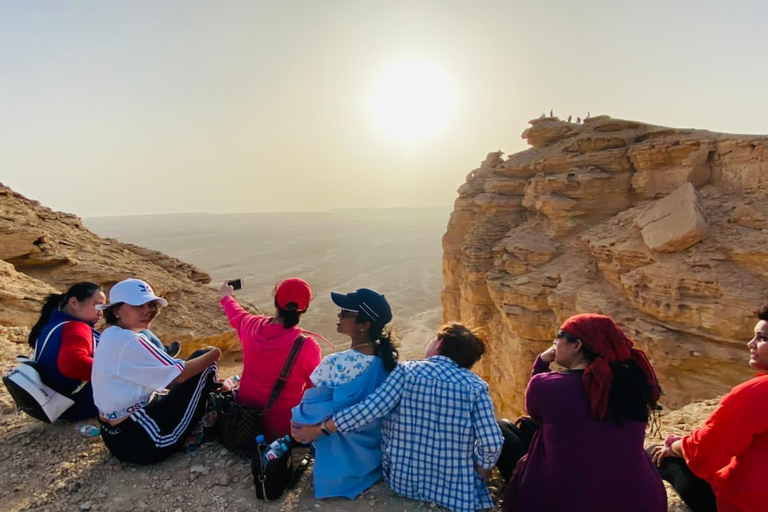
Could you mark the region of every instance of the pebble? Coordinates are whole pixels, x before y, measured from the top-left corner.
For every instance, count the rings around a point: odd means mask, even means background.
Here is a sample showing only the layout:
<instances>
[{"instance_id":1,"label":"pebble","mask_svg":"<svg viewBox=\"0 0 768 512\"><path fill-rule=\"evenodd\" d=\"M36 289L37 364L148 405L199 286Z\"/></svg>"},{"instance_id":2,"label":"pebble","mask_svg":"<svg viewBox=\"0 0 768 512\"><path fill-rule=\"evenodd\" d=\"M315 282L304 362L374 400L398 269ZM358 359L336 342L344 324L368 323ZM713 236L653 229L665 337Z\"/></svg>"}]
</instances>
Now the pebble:
<instances>
[{"instance_id":1,"label":"pebble","mask_svg":"<svg viewBox=\"0 0 768 512\"><path fill-rule=\"evenodd\" d=\"M210 470L209 468L201 464L195 464L190 467L190 472L193 473L199 473L205 475L209 474Z\"/></svg>"},{"instance_id":2,"label":"pebble","mask_svg":"<svg viewBox=\"0 0 768 512\"><path fill-rule=\"evenodd\" d=\"M80 504L80 510L87 511L91 510L92 506L93 505L89 502L85 502L85 503Z\"/></svg>"},{"instance_id":3,"label":"pebble","mask_svg":"<svg viewBox=\"0 0 768 512\"><path fill-rule=\"evenodd\" d=\"M223 473L220 477L218 481L218 485L223 486L228 486L230 483L231 479L228 473Z\"/></svg>"}]
</instances>

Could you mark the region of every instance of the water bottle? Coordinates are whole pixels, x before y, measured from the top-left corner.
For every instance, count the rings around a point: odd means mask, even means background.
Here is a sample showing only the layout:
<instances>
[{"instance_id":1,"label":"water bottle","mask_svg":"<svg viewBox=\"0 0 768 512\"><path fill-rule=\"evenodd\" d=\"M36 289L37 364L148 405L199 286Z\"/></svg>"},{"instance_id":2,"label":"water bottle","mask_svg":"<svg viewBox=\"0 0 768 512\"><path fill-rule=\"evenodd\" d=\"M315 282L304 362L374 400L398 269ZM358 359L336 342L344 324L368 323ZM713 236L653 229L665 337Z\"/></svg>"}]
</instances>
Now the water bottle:
<instances>
[{"instance_id":1,"label":"water bottle","mask_svg":"<svg viewBox=\"0 0 768 512\"><path fill-rule=\"evenodd\" d=\"M265 465L270 461L278 458L288 450L288 443L290 443L290 436L287 435L282 438L279 438L272 442L263 453L262 458L262 463Z\"/></svg>"},{"instance_id":2,"label":"water bottle","mask_svg":"<svg viewBox=\"0 0 768 512\"><path fill-rule=\"evenodd\" d=\"M222 386L222 390L236 390L239 386L240 379L239 375L234 375L228 378L223 381Z\"/></svg>"},{"instance_id":3,"label":"water bottle","mask_svg":"<svg viewBox=\"0 0 768 512\"><path fill-rule=\"evenodd\" d=\"M88 424L83 424L76 427L76 428L80 435L87 437L95 437L100 435L100 427Z\"/></svg>"},{"instance_id":4,"label":"water bottle","mask_svg":"<svg viewBox=\"0 0 768 512\"><path fill-rule=\"evenodd\" d=\"M287 435L285 436L277 439L271 443L267 449L267 451L272 451L281 450L281 444L290 443L291 440L290 436Z\"/></svg>"}]
</instances>

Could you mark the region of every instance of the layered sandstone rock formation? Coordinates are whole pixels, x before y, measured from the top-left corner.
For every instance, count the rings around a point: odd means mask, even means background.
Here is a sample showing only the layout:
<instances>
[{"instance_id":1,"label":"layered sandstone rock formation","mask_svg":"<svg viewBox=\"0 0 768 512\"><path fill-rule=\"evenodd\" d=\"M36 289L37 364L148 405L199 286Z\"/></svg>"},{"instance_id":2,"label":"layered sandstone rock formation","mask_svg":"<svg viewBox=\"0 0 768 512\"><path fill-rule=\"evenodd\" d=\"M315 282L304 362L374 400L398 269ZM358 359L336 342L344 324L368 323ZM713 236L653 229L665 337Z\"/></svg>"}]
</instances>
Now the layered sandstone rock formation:
<instances>
[{"instance_id":1,"label":"layered sandstone rock formation","mask_svg":"<svg viewBox=\"0 0 768 512\"><path fill-rule=\"evenodd\" d=\"M88 230L75 215L52 211L0 184L0 328L0 336L11 337L16 341L25 336L24 329L35 323L44 299L49 293L62 292L78 281L92 281L108 288L113 284L128 277L138 277L151 283L157 293L167 299L170 305L153 324L153 331L166 340L180 340L186 354L195 348L211 344L226 348L238 345L236 337L227 324L218 304L218 294L207 285L211 278L193 266L155 251L109 239L103 239Z\"/></svg>"},{"instance_id":2,"label":"layered sandstone rock formation","mask_svg":"<svg viewBox=\"0 0 768 512\"><path fill-rule=\"evenodd\" d=\"M533 148L504 158L503 153L491 153L461 186L444 240L444 288L442 296L444 320L458 319L487 328L491 346L478 371L489 382L500 413L510 416L522 411L524 391L534 357L549 346L560 323L575 313L596 312L611 315L651 358L665 390L664 405L674 409L693 400L718 396L750 376L746 343L751 338L756 309L768 301L768 206L765 200L768 187L768 137L727 135L698 130L671 129L601 116L576 125L553 118L534 120L523 135Z\"/></svg>"}]
</instances>

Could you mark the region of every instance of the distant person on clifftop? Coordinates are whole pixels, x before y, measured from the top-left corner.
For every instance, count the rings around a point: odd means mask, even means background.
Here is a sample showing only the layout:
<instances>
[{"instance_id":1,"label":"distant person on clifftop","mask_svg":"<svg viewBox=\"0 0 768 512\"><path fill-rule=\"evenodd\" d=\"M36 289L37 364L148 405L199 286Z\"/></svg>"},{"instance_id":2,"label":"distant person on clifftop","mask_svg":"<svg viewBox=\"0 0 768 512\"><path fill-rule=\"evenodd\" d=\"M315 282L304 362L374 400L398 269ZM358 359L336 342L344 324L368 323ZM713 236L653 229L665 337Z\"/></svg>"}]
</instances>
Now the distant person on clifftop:
<instances>
[{"instance_id":1,"label":"distant person on clifftop","mask_svg":"<svg viewBox=\"0 0 768 512\"><path fill-rule=\"evenodd\" d=\"M652 448L651 452L662 477L672 484L683 500L694 512L765 512L768 508L768 410L768 305L758 313L758 321L754 328L754 335L747 345L750 351L749 365L759 373L752 379L735 387L723 397L718 407L702 426L686 436L668 436L664 445Z\"/></svg>"},{"instance_id":2,"label":"distant person on clifftop","mask_svg":"<svg viewBox=\"0 0 768 512\"><path fill-rule=\"evenodd\" d=\"M351 338L351 349L326 356L310 377L314 387L306 389L300 405L293 409L293 427L300 430L305 425L316 425L328 419L336 412L362 401L378 388L397 365L396 337L386 326L392 319L391 307L383 294L370 289L362 288L350 293L331 292L331 300L342 309L338 312L337 332ZM382 477L381 422L377 418L354 432L326 434L316 439L315 445L314 486L316 498L342 497L355 498Z\"/></svg>"},{"instance_id":3,"label":"distant person on clifftop","mask_svg":"<svg viewBox=\"0 0 768 512\"><path fill-rule=\"evenodd\" d=\"M622 511L643 512L667 512L667 500L663 483L643 447L647 423L655 411L660 392L654 371L643 352L633 348L632 342L608 316L581 313L563 322L552 347L536 358L525 398L527 412L540 426L533 438L527 455L518 462L507 487L502 509L507 512L560 512L567 511L612 512ZM552 362L564 367L564 371L549 371Z\"/></svg>"},{"instance_id":4,"label":"distant person on clifftop","mask_svg":"<svg viewBox=\"0 0 768 512\"><path fill-rule=\"evenodd\" d=\"M196 351L186 362L172 357L152 343L141 331L148 329L162 307L168 306L166 300L156 296L148 283L137 279L127 279L114 285L109 292L109 305L103 308L105 320L108 326L102 334L94 355L92 374L94 401L99 411L102 438L108 450L119 460L136 464L152 464L188 447L190 437L197 438L196 428L202 431L201 420L205 412L208 397L216 382L217 372L216 362L222 354L217 347L209 347Z\"/></svg>"},{"instance_id":5,"label":"distant person on clifftop","mask_svg":"<svg viewBox=\"0 0 768 512\"><path fill-rule=\"evenodd\" d=\"M45 375L54 382L56 390L70 397L75 403L61 415L59 419L70 421L76 421L97 416L98 411L93 402L93 391L90 383L94 351L99 341L100 333L94 327L101 318L103 312L98 308L106 302L106 297L101 286L90 282L81 282L71 286L64 294L52 294L47 297L38 320L31 330L28 340L29 346L35 350L35 359ZM148 330L145 335L154 343L162 348L162 343ZM180 347L177 341L172 349L177 354Z\"/></svg>"},{"instance_id":6,"label":"distant person on clifftop","mask_svg":"<svg viewBox=\"0 0 768 512\"><path fill-rule=\"evenodd\" d=\"M383 475L395 492L409 498L437 503L455 512L471 512L492 507L493 503L485 482L500 453L503 439L494 417L494 410L487 383L469 370L485 352L485 343L478 332L458 323L448 323L439 328L434 339L426 348L424 360L401 362L391 373L382 386L362 402L334 413L331 418L316 426L306 425L294 430L294 438L303 442L340 432L346 434L366 427L371 422L382 418Z\"/></svg>"},{"instance_id":7,"label":"distant person on clifftop","mask_svg":"<svg viewBox=\"0 0 768 512\"><path fill-rule=\"evenodd\" d=\"M275 316L252 315L241 307L233 296L234 290L226 281L220 288L221 304L230 324L237 332L243 351L243 372L235 400L247 406L266 407L284 364L297 338L305 336L302 346L282 391L264 418L266 442L290 434L291 409L299 403L305 389L312 386L310 376L321 361L321 350L316 340L304 332L298 325L302 314L307 311L312 297L310 285L306 281L296 278L289 278L278 283L274 290Z\"/></svg>"}]
</instances>

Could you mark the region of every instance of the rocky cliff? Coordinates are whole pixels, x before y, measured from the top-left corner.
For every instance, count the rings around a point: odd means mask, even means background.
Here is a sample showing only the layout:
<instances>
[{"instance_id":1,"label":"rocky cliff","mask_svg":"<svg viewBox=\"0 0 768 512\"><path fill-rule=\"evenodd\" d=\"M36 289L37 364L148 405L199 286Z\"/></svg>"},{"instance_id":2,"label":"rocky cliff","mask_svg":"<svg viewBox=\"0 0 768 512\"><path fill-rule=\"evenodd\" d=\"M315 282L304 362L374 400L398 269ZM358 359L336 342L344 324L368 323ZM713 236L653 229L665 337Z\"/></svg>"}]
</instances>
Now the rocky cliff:
<instances>
[{"instance_id":1,"label":"rocky cliff","mask_svg":"<svg viewBox=\"0 0 768 512\"><path fill-rule=\"evenodd\" d=\"M578 125L551 118L534 120L523 135L533 147L505 158L502 152L491 153L460 188L444 239L442 306L445 320L461 320L487 329L491 345L477 372L488 380L500 414L513 415L523 410L523 394L534 356L550 345L560 323L574 313L597 312L612 316L639 347L648 352L664 388L663 403L672 410L696 399L716 397L750 376L746 341L751 338L755 310L768 301L768 202L768 137L720 134L701 130L674 129L600 116Z\"/></svg>"},{"instance_id":2,"label":"rocky cliff","mask_svg":"<svg viewBox=\"0 0 768 512\"><path fill-rule=\"evenodd\" d=\"M129 277L138 277L151 283L157 293L169 300L169 306L152 325L153 330L164 339L181 341L187 355L194 348L211 344L226 348L237 345L237 341L220 310L217 292L208 286L210 277L193 266L155 251L109 239L102 239L84 227L76 215L52 211L0 184L0 337L19 341L26 336L28 327L34 324L47 294L65 291L68 286L80 281L93 281L108 289L112 284Z\"/></svg>"}]
</instances>

